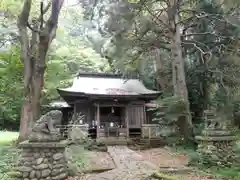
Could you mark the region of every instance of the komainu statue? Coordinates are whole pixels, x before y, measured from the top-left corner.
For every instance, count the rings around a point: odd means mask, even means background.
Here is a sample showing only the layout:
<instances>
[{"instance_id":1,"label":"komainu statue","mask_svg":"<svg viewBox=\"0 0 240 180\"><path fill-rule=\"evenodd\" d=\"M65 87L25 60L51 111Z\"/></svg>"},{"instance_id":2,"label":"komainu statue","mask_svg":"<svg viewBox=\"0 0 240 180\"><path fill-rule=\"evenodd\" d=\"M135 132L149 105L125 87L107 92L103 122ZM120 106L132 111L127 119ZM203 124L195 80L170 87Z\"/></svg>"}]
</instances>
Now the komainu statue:
<instances>
[{"instance_id":1,"label":"komainu statue","mask_svg":"<svg viewBox=\"0 0 240 180\"><path fill-rule=\"evenodd\" d=\"M56 128L57 125L61 125L62 113L61 111L57 110L53 110L49 112L42 116L41 116L39 120L37 120L30 133L29 137L29 141L34 142L47 142L60 141L62 138L58 128Z\"/></svg>"}]
</instances>

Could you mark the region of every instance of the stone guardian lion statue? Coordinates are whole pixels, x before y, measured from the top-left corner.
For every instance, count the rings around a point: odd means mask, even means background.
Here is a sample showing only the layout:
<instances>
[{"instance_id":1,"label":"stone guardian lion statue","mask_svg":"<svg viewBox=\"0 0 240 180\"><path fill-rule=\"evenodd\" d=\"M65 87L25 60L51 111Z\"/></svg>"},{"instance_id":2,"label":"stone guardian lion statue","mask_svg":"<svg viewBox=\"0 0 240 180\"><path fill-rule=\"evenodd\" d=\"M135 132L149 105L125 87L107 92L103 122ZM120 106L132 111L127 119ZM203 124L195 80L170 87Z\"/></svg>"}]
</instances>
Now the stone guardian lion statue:
<instances>
[{"instance_id":1,"label":"stone guardian lion statue","mask_svg":"<svg viewBox=\"0 0 240 180\"><path fill-rule=\"evenodd\" d=\"M29 136L29 141L34 142L49 142L58 141L62 140L61 133L60 135L59 129L56 128L57 125L61 125L62 113L61 111L57 110L53 110L51 111L40 117L41 118L37 120L32 129Z\"/></svg>"}]
</instances>

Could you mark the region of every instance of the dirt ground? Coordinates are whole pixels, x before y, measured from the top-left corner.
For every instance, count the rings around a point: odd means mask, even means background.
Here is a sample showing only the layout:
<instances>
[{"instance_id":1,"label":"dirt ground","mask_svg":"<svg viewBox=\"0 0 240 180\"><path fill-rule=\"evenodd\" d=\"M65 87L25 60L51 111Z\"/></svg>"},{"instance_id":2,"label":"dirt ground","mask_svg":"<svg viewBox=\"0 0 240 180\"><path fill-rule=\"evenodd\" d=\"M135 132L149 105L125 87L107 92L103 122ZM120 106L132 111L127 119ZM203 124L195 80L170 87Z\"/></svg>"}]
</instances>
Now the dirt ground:
<instances>
[{"instance_id":1,"label":"dirt ground","mask_svg":"<svg viewBox=\"0 0 240 180\"><path fill-rule=\"evenodd\" d=\"M181 173L181 175L174 174L175 176L179 178L179 180L218 180L216 179L211 178L213 177L200 175L199 174L195 172L191 172L191 168L187 167L187 166L189 159L187 154L177 154L173 152L170 148L155 148L153 149L152 149L140 151L138 153L142 155L144 159L151 162L156 165L160 168L170 168L183 170L186 169L186 171L185 173ZM187 170L190 170L188 173Z\"/></svg>"},{"instance_id":2,"label":"dirt ground","mask_svg":"<svg viewBox=\"0 0 240 180\"><path fill-rule=\"evenodd\" d=\"M142 155L144 159L153 163L159 167L166 168L164 167L181 168L185 168L188 162L188 156L183 154L184 155L177 155L170 150L171 149L163 148L155 148L153 149L146 150L142 151L139 151L139 154Z\"/></svg>"}]
</instances>

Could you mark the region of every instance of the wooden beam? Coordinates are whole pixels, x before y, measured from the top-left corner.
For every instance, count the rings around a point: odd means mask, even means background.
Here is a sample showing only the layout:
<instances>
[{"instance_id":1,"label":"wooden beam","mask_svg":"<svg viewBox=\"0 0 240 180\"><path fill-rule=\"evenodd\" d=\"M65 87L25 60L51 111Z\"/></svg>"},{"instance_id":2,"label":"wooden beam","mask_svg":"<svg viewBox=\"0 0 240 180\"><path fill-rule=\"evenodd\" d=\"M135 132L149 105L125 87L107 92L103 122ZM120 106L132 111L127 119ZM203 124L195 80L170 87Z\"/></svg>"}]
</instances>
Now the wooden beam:
<instances>
[{"instance_id":1,"label":"wooden beam","mask_svg":"<svg viewBox=\"0 0 240 180\"><path fill-rule=\"evenodd\" d=\"M94 106L98 107L96 106L99 105L102 107L124 107L128 104L124 104L122 103L123 104L117 103L104 103L106 104L102 103L94 103Z\"/></svg>"},{"instance_id":2,"label":"wooden beam","mask_svg":"<svg viewBox=\"0 0 240 180\"><path fill-rule=\"evenodd\" d=\"M81 100L78 99L73 102L79 104L83 105L81 104L88 105L89 105L93 103L89 100L85 100L79 99Z\"/></svg>"}]
</instances>

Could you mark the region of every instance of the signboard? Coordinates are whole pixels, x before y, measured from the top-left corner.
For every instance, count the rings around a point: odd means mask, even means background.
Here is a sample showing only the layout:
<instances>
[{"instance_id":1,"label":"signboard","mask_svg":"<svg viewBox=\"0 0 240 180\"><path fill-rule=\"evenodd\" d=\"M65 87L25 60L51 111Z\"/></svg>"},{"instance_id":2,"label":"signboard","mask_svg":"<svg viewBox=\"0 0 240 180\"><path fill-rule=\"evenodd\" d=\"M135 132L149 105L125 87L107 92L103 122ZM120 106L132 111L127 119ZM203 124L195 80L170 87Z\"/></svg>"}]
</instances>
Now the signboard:
<instances>
[{"instance_id":1,"label":"signboard","mask_svg":"<svg viewBox=\"0 0 240 180\"><path fill-rule=\"evenodd\" d=\"M136 94L134 92L118 88L108 88L106 89L105 89L101 92L105 92L106 94L113 95L121 95L132 94ZM93 91L98 92L102 91L98 88L93 88Z\"/></svg>"},{"instance_id":2,"label":"signboard","mask_svg":"<svg viewBox=\"0 0 240 180\"><path fill-rule=\"evenodd\" d=\"M128 94L135 94L131 91L128 91L123 89L113 88L108 88L107 90L106 88L107 94L121 95Z\"/></svg>"}]
</instances>

